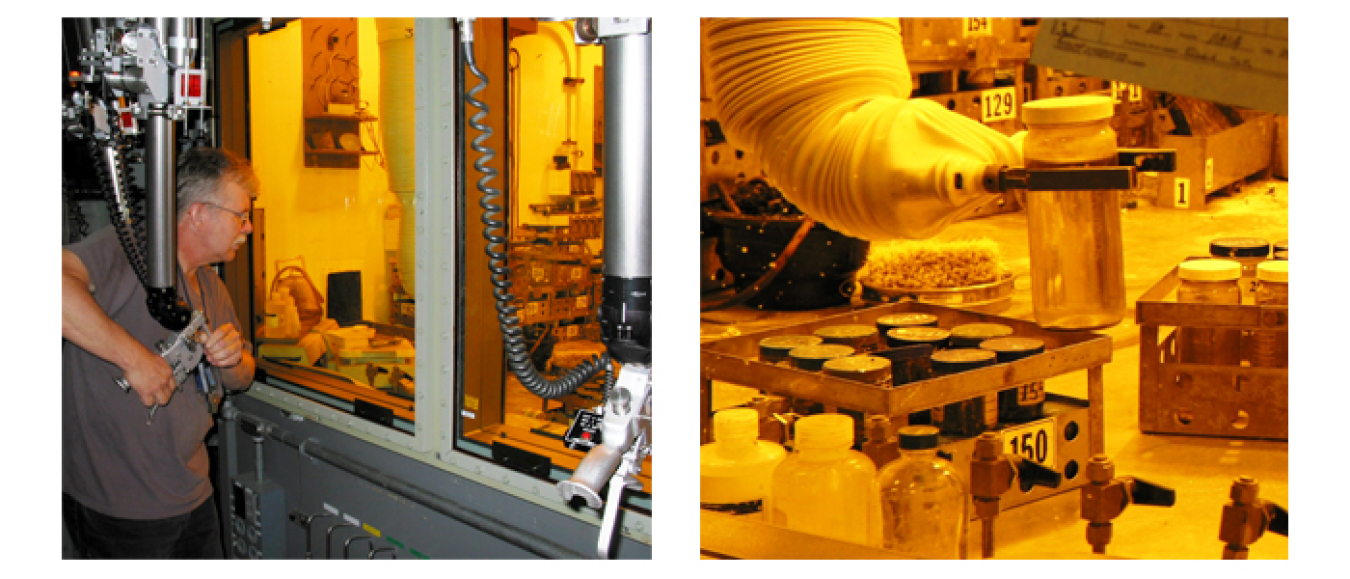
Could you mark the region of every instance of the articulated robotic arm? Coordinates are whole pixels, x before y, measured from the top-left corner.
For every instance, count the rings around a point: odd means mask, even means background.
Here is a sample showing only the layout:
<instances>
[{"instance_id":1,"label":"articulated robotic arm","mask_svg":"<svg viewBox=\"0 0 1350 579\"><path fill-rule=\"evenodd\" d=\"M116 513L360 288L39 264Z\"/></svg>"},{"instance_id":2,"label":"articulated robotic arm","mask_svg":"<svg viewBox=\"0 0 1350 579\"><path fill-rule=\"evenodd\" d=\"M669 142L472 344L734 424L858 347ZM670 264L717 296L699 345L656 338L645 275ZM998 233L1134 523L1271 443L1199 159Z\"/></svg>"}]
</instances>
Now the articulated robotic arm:
<instances>
[{"instance_id":1,"label":"articulated robotic arm","mask_svg":"<svg viewBox=\"0 0 1350 579\"><path fill-rule=\"evenodd\" d=\"M1122 151L1121 166L1084 169L1024 169L1018 141L931 101L909 98L913 88L897 19L818 18L770 19L707 19L702 28L703 62L706 81L725 137L736 148L754 152L770 181L801 211L844 235L875 241L928 238L969 215L999 193L1007 191L1130 188L1137 170L1167 171L1171 157L1154 152Z\"/></svg>"}]
</instances>

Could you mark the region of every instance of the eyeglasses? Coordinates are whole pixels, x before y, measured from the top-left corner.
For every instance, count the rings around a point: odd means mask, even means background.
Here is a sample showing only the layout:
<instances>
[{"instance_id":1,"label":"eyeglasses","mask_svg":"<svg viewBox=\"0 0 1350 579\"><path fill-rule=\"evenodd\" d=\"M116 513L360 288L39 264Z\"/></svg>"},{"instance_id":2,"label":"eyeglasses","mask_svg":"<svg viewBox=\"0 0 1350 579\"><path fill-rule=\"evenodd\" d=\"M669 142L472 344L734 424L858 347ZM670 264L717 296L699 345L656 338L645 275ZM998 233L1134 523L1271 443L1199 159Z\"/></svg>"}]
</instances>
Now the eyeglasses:
<instances>
[{"instance_id":1,"label":"eyeglasses","mask_svg":"<svg viewBox=\"0 0 1350 579\"><path fill-rule=\"evenodd\" d=\"M241 228L250 222L250 214L246 211L237 212L217 204L209 202L200 202L204 205L216 208L231 214L240 220L240 226Z\"/></svg>"}]
</instances>

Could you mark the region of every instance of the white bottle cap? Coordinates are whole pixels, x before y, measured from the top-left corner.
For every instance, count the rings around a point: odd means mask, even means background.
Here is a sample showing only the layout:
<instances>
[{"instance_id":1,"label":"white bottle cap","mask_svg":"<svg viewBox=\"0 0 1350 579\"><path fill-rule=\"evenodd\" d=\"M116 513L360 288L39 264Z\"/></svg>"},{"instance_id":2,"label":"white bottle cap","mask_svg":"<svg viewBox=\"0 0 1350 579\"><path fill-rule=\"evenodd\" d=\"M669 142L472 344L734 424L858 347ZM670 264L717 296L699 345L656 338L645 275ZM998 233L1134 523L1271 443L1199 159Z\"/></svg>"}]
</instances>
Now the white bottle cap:
<instances>
[{"instance_id":1,"label":"white bottle cap","mask_svg":"<svg viewBox=\"0 0 1350 579\"><path fill-rule=\"evenodd\" d=\"M759 431L759 414L757 410L746 408L733 408L719 411L713 416L713 431L714 439L719 442L753 440L758 439Z\"/></svg>"},{"instance_id":2,"label":"white bottle cap","mask_svg":"<svg viewBox=\"0 0 1350 579\"><path fill-rule=\"evenodd\" d=\"M1288 283L1288 261L1282 260L1277 261L1266 261L1257 265L1257 279L1261 281L1285 283Z\"/></svg>"},{"instance_id":3,"label":"white bottle cap","mask_svg":"<svg viewBox=\"0 0 1350 579\"><path fill-rule=\"evenodd\" d=\"M1114 106L1111 97L1096 95L1077 95L1073 96L1047 98L1026 103L1023 108L1023 119L1026 124L1031 125L1078 123L1111 118L1114 114Z\"/></svg>"},{"instance_id":4,"label":"white bottle cap","mask_svg":"<svg viewBox=\"0 0 1350 579\"><path fill-rule=\"evenodd\" d=\"M851 447L854 440L853 418L843 414L828 413L809 416L795 422L795 442L797 448L823 449L828 448Z\"/></svg>"},{"instance_id":5,"label":"white bottle cap","mask_svg":"<svg viewBox=\"0 0 1350 579\"><path fill-rule=\"evenodd\" d=\"M1241 263L1225 259L1199 259L1182 262L1179 267L1179 278L1188 281L1231 281L1239 279L1241 274Z\"/></svg>"}]
</instances>

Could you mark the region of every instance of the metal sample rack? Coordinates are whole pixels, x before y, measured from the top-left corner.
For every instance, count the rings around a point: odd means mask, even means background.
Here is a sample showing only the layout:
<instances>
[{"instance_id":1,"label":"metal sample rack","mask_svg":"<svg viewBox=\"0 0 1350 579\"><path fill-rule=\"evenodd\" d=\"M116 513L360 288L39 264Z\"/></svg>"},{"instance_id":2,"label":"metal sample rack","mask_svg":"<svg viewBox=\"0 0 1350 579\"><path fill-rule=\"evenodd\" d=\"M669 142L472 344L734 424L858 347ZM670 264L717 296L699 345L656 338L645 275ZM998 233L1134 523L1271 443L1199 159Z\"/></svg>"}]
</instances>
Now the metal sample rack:
<instances>
[{"instance_id":1,"label":"metal sample rack","mask_svg":"<svg viewBox=\"0 0 1350 579\"><path fill-rule=\"evenodd\" d=\"M1142 432L1153 434L1178 434L1238 438L1288 440L1288 368L1279 368L1181 363L1175 337L1181 328L1214 328L1245 331L1288 331L1288 306L1187 303L1177 303L1173 296L1181 282L1175 267L1137 301L1136 320L1140 328L1139 426ZM1160 341L1161 326L1175 328Z\"/></svg>"},{"instance_id":2,"label":"metal sample rack","mask_svg":"<svg viewBox=\"0 0 1350 579\"><path fill-rule=\"evenodd\" d=\"M710 424L713 380L754 387L767 393L895 419L907 418L910 413L930 409L1080 370L1087 370L1089 400L1048 394L1045 420L1054 420L1059 443L1064 449L1050 467L1067 475L1059 489L1036 488L1022 492L1010 492L1003 505L1005 509L1078 487L1087 479L1079 472L1093 454L1104 453L1104 419L1103 366L1112 359L1111 337L1087 332L1051 332L1031 322L916 302L900 302L822 318L809 322L712 341L701 346L701 443L711 441ZM1015 335L1040 339L1045 343L1045 353L1015 361L896 386L868 384L759 361L758 344L761 339L775 335L810 334L820 327L845 324L875 324L878 317L902 313L925 313L937 316L940 328L972 323L999 323L1013 328ZM976 439L943 437L941 446L963 470L967 468ZM1020 426L999 424L1000 433ZM1087 422L1085 440L1080 423Z\"/></svg>"}]
</instances>

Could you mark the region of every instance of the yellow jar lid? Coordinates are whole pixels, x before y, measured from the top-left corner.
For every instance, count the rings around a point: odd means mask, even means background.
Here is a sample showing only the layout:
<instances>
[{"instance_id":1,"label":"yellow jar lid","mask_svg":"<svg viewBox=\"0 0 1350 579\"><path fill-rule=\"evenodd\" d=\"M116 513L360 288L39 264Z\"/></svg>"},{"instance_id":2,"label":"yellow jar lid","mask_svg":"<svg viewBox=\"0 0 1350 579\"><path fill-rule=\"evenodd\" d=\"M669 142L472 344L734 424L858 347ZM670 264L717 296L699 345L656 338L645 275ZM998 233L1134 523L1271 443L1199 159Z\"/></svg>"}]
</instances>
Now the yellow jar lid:
<instances>
[{"instance_id":1,"label":"yellow jar lid","mask_svg":"<svg viewBox=\"0 0 1350 579\"><path fill-rule=\"evenodd\" d=\"M1077 123L1108 119L1114 115L1113 101L1109 96L1093 95L1076 95L1072 96L1045 98L1026 103L1023 107L1023 121L1029 125L1060 124Z\"/></svg>"},{"instance_id":2,"label":"yellow jar lid","mask_svg":"<svg viewBox=\"0 0 1350 579\"><path fill-rule=\"evenodd\" d=\"M1257 279L1261 281L1284 283L1288 283L1288 261L1282 260L1277 261L1268 261L1258 264L1257 269Z\"/></svg>"},{"instance_id":3,"label":"yellow jar lid","mask_svg":"<svg viewBox=\"0 0 1350 579\"><path fill-rule=\"evenodd\" d=\"M850 339L865 338L877 334L877 330L874 326L860 325L836 325L819 328L813 334L827 340L832 338L839 339Z\"/></svg>"},{"instance_id":4,"label":"yellow jar lid","mask_svg":"<svg viewBox=\"0 0 1350 579\"><path fill-rule=\"evenodd\" d=\"M859 355L831 359L824 363L823 368L827 373L832 372L845 374L864 373L888 369L892 365L888 359L874 356Z\"/></svg>"},{"instance_id":5,"label":"yellow jar lid","mask_svg":"<svg viewBox=\"0 0 1350 579\"><path fill-rule=\"evenodd\" d=\"M1187 261L1180 264L1178 274L1183 281L1231 281L1239 279L1241 272L1241 264L1235 261L1224 259L1201 259Z\"/></svg>"}]
</instances>

